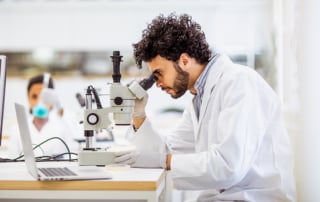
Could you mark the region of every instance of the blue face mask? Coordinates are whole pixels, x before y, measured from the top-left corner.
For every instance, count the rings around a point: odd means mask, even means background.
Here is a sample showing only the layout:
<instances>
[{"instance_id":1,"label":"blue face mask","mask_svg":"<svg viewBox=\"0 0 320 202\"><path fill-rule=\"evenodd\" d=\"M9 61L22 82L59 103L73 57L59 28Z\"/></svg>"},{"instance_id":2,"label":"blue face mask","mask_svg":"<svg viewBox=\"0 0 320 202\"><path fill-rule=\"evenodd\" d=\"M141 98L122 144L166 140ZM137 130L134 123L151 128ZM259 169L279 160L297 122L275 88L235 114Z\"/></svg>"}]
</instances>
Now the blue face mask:
<instances>
[{"instance_id":1,"label":"blue face mask","mask_svg":"<svg viewBox=\"0 0 320 202\"><path fill-rule=\"evenodd\" d=\"M32 110L32 114L36 117L40 118L44 118L48 117L49 111L46 105L40 102L36 104Z\"/></svg>"}]
</instances>

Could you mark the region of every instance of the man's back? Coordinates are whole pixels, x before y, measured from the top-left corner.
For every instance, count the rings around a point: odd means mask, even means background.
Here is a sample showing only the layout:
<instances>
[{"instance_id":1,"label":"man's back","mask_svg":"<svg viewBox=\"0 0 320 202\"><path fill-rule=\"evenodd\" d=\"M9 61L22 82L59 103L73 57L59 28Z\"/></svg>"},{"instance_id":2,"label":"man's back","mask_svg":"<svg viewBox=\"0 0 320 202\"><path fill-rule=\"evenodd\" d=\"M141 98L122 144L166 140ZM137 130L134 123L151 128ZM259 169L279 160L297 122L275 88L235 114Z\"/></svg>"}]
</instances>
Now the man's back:
<instances>
[{"instance_id":1,"label":"man's back","mask_svg":"<svg viewBox=\"0 0 320 202\"><path fill-rule=\"evenodd\" d=\"M280 104L276 95L266 82L254 71L246 67L233 64L227 57L222 57L213 67L208 77L202 102L199 120L196 120L193 108L189 109L193 124L194 131L189 134L194 136L195 154L189 155L187 163L183 157L173 157L174 164L172 174L176 187L183 189L219 189L221 193L206 191L200 199L209 199L213 201L220 199L231 200L266 201L293 201L295 197L295 187L292 169L292 149L281 117ZM187 135L185 127L171 137L171 141ZM177 149L179 146L170 144Z\"/></svg>"}]
</instances>

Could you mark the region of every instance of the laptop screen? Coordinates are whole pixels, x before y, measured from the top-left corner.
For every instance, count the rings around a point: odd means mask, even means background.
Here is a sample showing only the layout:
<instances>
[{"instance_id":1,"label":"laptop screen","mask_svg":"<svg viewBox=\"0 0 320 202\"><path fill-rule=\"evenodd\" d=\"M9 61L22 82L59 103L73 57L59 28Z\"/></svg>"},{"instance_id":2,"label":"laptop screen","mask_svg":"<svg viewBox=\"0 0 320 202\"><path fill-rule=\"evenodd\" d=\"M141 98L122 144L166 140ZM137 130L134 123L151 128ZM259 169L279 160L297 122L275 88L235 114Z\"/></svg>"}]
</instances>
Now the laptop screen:
<instances>
[{"instance_id":1,"label":"laptop screen","mask_svg":"<svg viewBox=\"0 0 320 202\"><path fill-rule=\"evenodd\" d=\"M3 128L3 124L4 108L5 96L6 78L6 56L2 55L0 55L0 145L1 147L2 132Z\"/></svg>"}]
</instances>

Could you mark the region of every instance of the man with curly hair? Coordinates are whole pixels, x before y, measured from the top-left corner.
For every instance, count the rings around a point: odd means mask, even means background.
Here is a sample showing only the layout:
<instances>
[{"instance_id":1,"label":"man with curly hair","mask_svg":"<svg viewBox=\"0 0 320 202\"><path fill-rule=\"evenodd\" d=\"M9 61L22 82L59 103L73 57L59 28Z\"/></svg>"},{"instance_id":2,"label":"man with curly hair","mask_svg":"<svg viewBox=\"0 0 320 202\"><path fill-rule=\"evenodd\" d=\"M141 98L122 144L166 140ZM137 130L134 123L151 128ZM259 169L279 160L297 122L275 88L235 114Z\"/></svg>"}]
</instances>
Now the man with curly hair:
<instances>
[{"instance_id":1,"label":"man with curly hair","mask_svg":"<svg viewBox=\"0 0 320 202\"><path fill-rule=\"evenodd\" d=\"M161 15L154 19L143 32L141 41L133 45L136 62L140 68L144 61L149 69L157 78L156 85L174 98L179 98L187 91L194 95L192 102L185 111L177 127L170 135L160 136L151 124L150 120L146 117L145 108L148 97L136 101L133 117L134 134L138 139L152 142L152 136L163 137L155 140L161 145L165 145L166 150L157 149L153 151L144 150L141 142L138 151L119 154L116 158L116 162L129 164L133 167L161 167L170 170L175 188L185 190L201 190L196 201L252 201L265 202L296 201L291 145L281 115L280 102L271 87L255 71L250 68L233 63L226 55L211 51L199 24L193 21L191 16L184 14L179 16L171 14L166 17Z\"/></svg>"}]
</instances>

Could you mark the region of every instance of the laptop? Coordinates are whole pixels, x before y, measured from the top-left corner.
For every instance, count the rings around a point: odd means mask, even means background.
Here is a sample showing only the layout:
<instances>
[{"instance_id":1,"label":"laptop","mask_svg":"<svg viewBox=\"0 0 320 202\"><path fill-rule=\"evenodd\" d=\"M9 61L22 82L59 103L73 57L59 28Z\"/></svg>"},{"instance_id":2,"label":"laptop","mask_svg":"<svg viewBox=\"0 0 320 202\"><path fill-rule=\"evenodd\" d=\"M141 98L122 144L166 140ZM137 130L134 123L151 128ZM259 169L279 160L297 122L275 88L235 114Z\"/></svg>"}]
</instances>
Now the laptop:
<instances>
[{"instance_id":1,"label":"laptop","mask_svg":"<svg viewBox=\"0 0 320 202\"><path fill-rule=\"evenodd\" d=\"M41 181L52 180L82 180L105 179L111 179L112 177L111 173L107 171L105 167L89 166L78 166L80 165L70 166L71 165L63 166L42 167L38 167L35 159L35 155L33 151L30 131L28 123L27 111L25 107L21 104L15 103L15 107L17 119L19 127L21 143L23 148L24 156L26 165L29 172L34 178Z\"/></svg>"},{"instance_id":2,"label":"laptop","mask_svg":"<svg viewBox=\"0 0 320 202\"><path fill-rule=\"evenodd\" d=\"M3 124L4 106L5 99L6 83L6 56L2 55L0 55L0 147L1 145L2 136Z\"/></svg>"}]
</instances>

